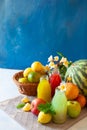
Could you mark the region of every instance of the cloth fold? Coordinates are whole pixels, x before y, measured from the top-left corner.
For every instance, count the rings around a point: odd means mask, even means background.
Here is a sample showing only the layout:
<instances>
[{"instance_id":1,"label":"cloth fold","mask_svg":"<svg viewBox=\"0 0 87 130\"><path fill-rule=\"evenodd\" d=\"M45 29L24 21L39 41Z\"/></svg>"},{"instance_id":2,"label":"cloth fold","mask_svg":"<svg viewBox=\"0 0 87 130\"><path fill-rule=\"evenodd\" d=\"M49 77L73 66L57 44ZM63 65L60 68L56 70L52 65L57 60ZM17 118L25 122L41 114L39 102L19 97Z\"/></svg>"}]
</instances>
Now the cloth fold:
<instances>
[{"instance_id":1,"label":"cloth fold","mask_svg":"<svg viewBox=\"0 0 87 130\"><path fill-rule=\"evenodd\" d=\"M82 119L87 116L87 108L84 108L81 112L80 116L79 117L75 119L67 118L67 121L63 124L56 124L52 122L47 124L43 125L37 122L37 117L30 112L23 112L22 109L17 109L16 107L19 102L20 102L23 97L23 95L20 95L20 96L10 99L6 100L2 102L0 102L0 109L4 111L12 118L15 120L22 126L27 130L35 130L33 129L38 130L66 130L71 127L71 126L75 124ZM32 101L34 97L29 97L31 101Z\"/></svg>"}]
</instances>

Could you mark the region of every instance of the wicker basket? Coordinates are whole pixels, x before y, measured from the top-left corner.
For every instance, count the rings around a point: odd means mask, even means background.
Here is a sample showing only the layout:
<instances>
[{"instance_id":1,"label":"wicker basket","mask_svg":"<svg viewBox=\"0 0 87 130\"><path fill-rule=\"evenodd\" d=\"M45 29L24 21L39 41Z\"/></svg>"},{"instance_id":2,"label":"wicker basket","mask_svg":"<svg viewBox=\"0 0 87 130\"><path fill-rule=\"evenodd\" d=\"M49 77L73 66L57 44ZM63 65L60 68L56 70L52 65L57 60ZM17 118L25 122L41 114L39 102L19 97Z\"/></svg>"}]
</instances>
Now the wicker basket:
<instances>
[{"instance_id":1,"label":"wicker basket","mask_svg":"<svg viewBox=\"0 0 87 130\"><path fill-rule=\"evenodd\" d=\"M18 82L18 79L23 77L23 71L21 71L19 72L14 74L13 76L13 80L17 86L20 93L28 96L36 96L37 94L37 89L38 83L22 83Z\"/></svg>"}]
</instances>

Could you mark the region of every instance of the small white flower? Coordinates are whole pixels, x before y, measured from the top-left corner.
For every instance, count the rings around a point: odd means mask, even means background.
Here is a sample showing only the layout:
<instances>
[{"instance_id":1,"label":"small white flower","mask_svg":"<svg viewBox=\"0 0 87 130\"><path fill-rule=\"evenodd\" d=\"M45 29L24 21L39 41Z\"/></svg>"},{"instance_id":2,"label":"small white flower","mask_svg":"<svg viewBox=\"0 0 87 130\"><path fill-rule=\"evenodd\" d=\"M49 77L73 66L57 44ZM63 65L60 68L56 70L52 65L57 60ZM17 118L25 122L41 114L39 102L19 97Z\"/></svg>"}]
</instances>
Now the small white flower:
<instances>
[{"instance_id":1,"label":"small white flower","mask_svg":"<svg viewBox=\"0 0 87 130\"><path fill-rule=\"evenodd\" d=\"M58 55L57 57L56 55L54 58L54 61L58 61L59 59Z\"/></svg>"},{"instance_id":2,"label":"small white flower","mask_svg":"<svg viewBox=\"0 0 87 130\"><path fill-rule=\"evenodd\" d=\"M60 86L57 87L61 90L59 91L66 91L66 88L64 83L61 83Z\"/></svg>"},{"instance_id":3,"label":"small white flower","mask_svg":"<svg viewBox=\"0 0 87 130\"><path fill-rule=\"evenodd\" d=\"M60 61L60 63L63 62L67 61L66 60L65 56L64 58L63 56Z\"/></svg>"},{"instance_id":4,"label":"small white flower","mask_svg":"<svg viewBox=\"0 0 87 130\"><path fill-rule=\"evenodd\" d=\"M64 66L68 67L68 62L67 58L62 57L62 60L61 58L60 63L63 63Z\"/></svg>"},{"instance_id":5,"label":"small white flower","mask_svg":"<svg viewBox=\"0 0 87 130\"><path fill-rule=\"evenodd\" d=\"M50 69L51 68L54 68L55 66L55 64L52 60L49 64Z\"/></svg>"},{"instance_id":6,"label":"small white flower","mask_svg":"<svg viewBox=\"0 0 87 130\"><path fill-rule=\"evenodd\" d=\"M51 69L57 68L57 66L53 61L49 63L50 70Z\"/></svg>"},{"instance_id":7,"label":"small white flower","mask_svg":"<svg viewBox=\"0 0 87 130\"><path fill-rule=\"evenodd\" d=\"M53 60L53 56L52 55L48 58L48 62L52 62Z\"/></svg>"},{"instance_id":8,"label":"small white flower","mask_svg":"<svg viewBox=\"0 0 87 130\"><path fill-rule=\"evenodd\" d=\"M68 61L67 61L62 64L67 67L68 67Z\"/></svg>"}]
</instances>

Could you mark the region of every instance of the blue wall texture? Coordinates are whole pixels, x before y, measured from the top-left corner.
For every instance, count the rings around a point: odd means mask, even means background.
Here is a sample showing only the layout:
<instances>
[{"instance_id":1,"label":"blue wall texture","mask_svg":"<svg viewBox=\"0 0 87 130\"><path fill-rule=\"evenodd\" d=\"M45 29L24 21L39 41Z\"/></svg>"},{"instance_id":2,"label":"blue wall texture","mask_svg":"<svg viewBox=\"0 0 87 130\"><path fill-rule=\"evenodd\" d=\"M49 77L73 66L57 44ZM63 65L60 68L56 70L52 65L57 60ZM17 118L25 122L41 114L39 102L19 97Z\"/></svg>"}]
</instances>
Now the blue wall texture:
<instances>
[{"instance_id":1,"label":"blue wall texture","mask_svg":"<svg viewBox=\"0 0 87 130\"><path fill-rule=\"evenodd\" d=\"M37 60L43 63L44 64L48 63L47 62L48 57L52 54L54 56L58 54L55 52L61 52L70 60L74 61L79 59L86 58L87 60L87 6L87 0L0 0L0 67L5 68L23 69L29 66L30 66L33 61Z\"/></svg>"}]
</instances>

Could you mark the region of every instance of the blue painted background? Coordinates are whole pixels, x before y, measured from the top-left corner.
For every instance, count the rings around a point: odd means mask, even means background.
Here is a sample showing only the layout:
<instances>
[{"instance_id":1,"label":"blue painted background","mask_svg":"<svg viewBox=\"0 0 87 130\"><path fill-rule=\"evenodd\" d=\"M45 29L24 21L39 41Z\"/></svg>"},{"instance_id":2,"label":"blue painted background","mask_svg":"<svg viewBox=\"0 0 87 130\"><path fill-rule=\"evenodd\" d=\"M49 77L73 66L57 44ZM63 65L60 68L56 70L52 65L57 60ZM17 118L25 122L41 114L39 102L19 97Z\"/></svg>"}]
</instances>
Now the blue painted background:
<instances>
[{"instance_id":1,"label":"blue painted background","mask_svg":"<svg viewBox=\"0 0 87 130\"><path fill-rule=\"evenodd\" d=\"M46 64L48 58L51 54L55 56L57 51L62 52L68 59L73 61L79 59L83 58L87 58L87 5L87 0L0 0L0 67L5 68L12 68L23 69L30 65L33 61L37 60L43 63L44 64Z\"/></svg>"}]
</instances>

